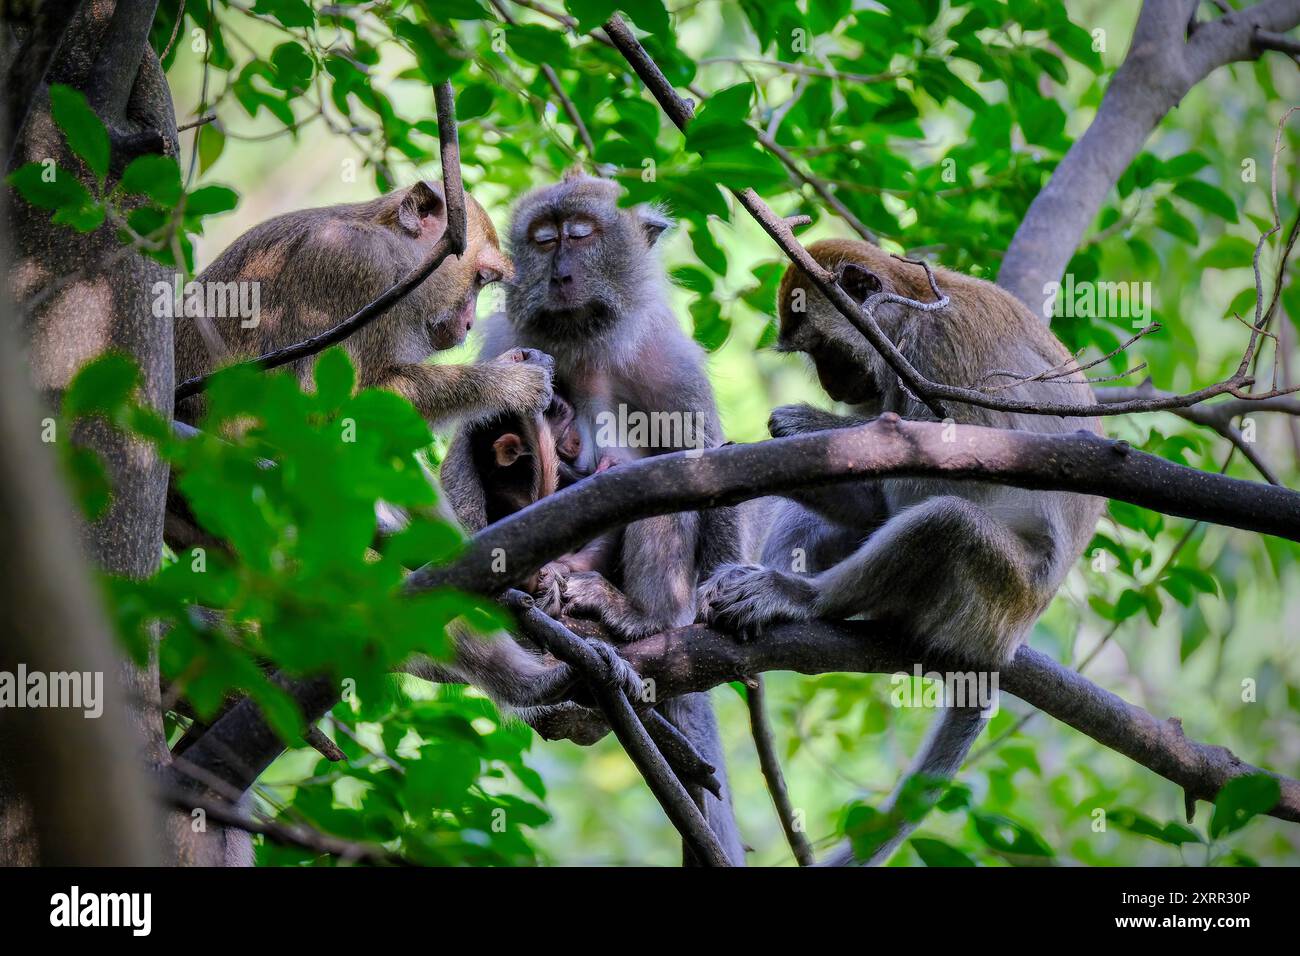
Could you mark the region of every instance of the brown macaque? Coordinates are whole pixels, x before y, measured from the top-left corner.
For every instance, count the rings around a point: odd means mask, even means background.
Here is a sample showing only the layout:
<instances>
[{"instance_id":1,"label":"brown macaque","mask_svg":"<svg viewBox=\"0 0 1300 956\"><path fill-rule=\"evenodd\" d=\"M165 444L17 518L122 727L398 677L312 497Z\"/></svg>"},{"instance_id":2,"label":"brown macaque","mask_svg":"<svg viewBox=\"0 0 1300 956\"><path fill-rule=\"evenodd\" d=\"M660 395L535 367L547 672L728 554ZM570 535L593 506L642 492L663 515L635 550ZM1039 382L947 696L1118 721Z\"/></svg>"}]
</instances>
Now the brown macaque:
<instances>
[{"instance_id":1,"label":"brown macaque","mask_svg":"<svg viewBox=\"0 0 1300 956\"><path fill-rule=\"evenodd\" d=\"M443 482L461 525L471 534L595 473L603 472L617 463L612 455L603 455L594 468L581 472L577 466L583 446L573 406L557 392L543 415L503 415L466 424L458 434L443 463ZM540 598L542 609L556 617L560 615L563 582L571 572L594 572L613 577L620 532L610 531L598 536L576 552L561 557L530 577L522 586ZM457 476L473 473L477 483L462 481Z\"/></svg>"},{"instance_id":2,"label":"brown macaque","mask_svg":"<svg viewBox=\"0 0 1300 956\"><path fill-rule=\"evenodd\" d=\"M1010 660L1090 540L1103 507L1102 499L1078 494L931 478L893 478L845 483L784 494L776 504L760 566L735 564L719 568L700 590L701 619L745 638L779 622L856 617L888 622L928 649L979 667L995 668ZM1008 292L976 278L936 268L936 283L950 303L938 311L920 313L906 305L878 300L873 313L882 330L921 374L934 382L968 386L996 374L1006 397L1042 404L1091 404L1095 397L1080 371L1051 381L1033 380L1036 374L1068 365L1070 354L1042 321ZM921 421L935 416L904 388L879 353L797 267L789 268L779 288L779 351L805 353L829 397L853 406L853 415L838 415L805 406L787 406L773 411L768 427L774 438L858 425L886 412ZM862 241L828 240L810 245L808 251L860 305L882 291L927 303L935 298L924 270ZM950 779L983 727L980 707L948 707L911 772L932 779ZM958 442L962 424L1051 433L1101 430L1098 420L1011 413L952 402L948 409ZM911 822L873 852L867 862L882 862L916 824ZM856 862L847 846L833 856L834 863Z\"/></svg>"},{"instance_id":3,"label":"brown macaque","mask_svg":"<svg viewBox=\"0 0 1300 956\"><path fill-rule=\"evenodd\" d=\"M373 300L422 261L446 229L446 206L440 185L421 181L370 201L303 210L278 216L244 233L198 276L174 325L177 382L209 372L228 361L253 358L327 331ZM342 342L357 370L358 386L391 389L409 400L432 425L457 416L536 412L546 408L551 398L550 358L527 350L507 351L489 365L426 365L431 354L460 345L473 325L479 292L487 285L511 277L512 269L486 211L467 193L467 247L463 256L446 258L435 272L383 315ZM180 401L175 416L193 424L203 412L202 394ZM304 383L310 383L314 355L291 365Z\"/></svg>"}]
</instances>

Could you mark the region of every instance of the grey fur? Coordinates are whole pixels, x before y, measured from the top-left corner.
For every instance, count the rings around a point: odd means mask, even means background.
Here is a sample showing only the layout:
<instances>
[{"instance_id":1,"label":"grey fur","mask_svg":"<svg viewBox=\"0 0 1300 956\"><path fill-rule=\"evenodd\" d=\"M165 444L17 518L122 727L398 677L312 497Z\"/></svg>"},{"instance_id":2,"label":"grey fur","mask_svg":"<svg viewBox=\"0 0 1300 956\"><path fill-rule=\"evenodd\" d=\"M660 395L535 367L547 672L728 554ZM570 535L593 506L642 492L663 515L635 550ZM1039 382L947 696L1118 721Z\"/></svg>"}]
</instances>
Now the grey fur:
<instances>
[{"instance_id":1,"label":"grey fur","mask_svg":"<svg viewBox=\"0 0 1300 956\"><path fill-rule=\"evenodd\" d=\"M517 271L507 290L507 312L485 322L481 358L515 347L536 348L555 356L555 387L573 403L582 433L581 471L590 472L605 451L595 442L598 415L624 407L641 413L677 412L701 415L704 446L718 445L722 435L701 349L684 334L669 305L667 276L652 247L670 221L657 207L618 208L618 187L610 181L571 175L561 183L529 193L516 205L507 243ZM618 640L630 640L694 621L696 580L717 562L739 558L740 534L734 510L718 508L710 512L667 515L632 523L624 531L619 564L621 591L593 571L569 574L564 596L566 611L580 610L598 617ZM735 824L720 737L707 694L692 694L664 703L660 709L717 769L724 800L702 792L695 795L733 864L744 863L744 849ZM533 241L532 232L543 222L557 234L576 217L595 226L591 233L574 241L563 235L546 248ZM670 448L618 448L627 459L678 449ZM451 475L447 487L459 487L462 477Z\"/></svg>"}]
</instances>

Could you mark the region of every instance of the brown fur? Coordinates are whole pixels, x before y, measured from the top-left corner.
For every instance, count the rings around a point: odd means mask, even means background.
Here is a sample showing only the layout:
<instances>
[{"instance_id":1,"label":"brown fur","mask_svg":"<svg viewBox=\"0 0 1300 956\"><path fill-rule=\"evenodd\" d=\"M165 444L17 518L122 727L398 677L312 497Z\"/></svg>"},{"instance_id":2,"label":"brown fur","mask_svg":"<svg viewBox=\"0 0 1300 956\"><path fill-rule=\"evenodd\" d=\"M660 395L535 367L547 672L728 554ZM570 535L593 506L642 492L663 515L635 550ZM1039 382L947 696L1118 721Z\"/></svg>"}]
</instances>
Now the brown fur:
<instances>
[{"instance_id":1,"label":"brown fur","mask_svg":"<svg viewBox=\"0 0 1300 956\"><path fill-rule=\"evenodd\" d=\"M446 206L439 186L421 182L371 201L304 210L282 215L254 227L234 242L196 279L204 295L215 283L252 282L260 284L260 316L255 327L244 327L248 316L206 316L222 342L220 351L205 343L200 322L179 316L174 324L177 380L206 373L228 358L248 359L327 331L377 297L420 262L446 230ZM423 364L433 352L460 344L472 325L479 291L487 284L513 275L490 218L478 203L466 195L468 224L466 254L446 259L430 277L385 314L343 342L358 372L359 387L386 387L406 397L433 424L454 415L500 412L531 412L545 407L550 397L549 372L525 355L515 355L488 367ZM180 403L176 416L192 423L203 413L202 395ZM309 383L313 356L292 365L304 383Z\"/></svg>"}]
</instances>

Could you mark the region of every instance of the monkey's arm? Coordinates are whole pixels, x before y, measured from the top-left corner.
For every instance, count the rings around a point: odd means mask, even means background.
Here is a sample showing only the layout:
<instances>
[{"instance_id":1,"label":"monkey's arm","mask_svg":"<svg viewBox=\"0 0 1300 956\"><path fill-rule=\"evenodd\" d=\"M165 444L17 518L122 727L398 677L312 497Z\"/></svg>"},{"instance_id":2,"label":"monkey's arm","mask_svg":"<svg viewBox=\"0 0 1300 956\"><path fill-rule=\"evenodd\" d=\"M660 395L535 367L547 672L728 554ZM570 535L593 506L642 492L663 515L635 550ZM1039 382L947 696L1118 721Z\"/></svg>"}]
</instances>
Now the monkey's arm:
<instances>
[{"instance_id":1,"label":"monkey's arm","mask_svg":"<svg viewBox=\"0 0 1300 956\"><path fill-rule=\"evenodd\" d=\"M882 523L888 515L880 483L876 481L862 481L821 488L808 488L782 493L778 496L798 503L821 517L842 527L866 532ZM805 404L777 407L769 416L769 431L774 438L778 438L834 429L855 427L870 422L871 418L855 415L844 416L814 408Z\"/></svg>"},{"instance_id":2,"label":"monkey's arm","mask_svg":"<svg viewBox=\"0 0 1300 956\"><path fill-rule=\"evenodd\" d=\"M439 424L451 418L464 415L481 416L513 412L531 413L545 409L551 399L551 371L548 363L530 360L496 361L482 365L445 365L411 364L389 366L368 380L363 378L361 384L392 390L410 401L431 424Z\"/></svg>"}]
</instances>

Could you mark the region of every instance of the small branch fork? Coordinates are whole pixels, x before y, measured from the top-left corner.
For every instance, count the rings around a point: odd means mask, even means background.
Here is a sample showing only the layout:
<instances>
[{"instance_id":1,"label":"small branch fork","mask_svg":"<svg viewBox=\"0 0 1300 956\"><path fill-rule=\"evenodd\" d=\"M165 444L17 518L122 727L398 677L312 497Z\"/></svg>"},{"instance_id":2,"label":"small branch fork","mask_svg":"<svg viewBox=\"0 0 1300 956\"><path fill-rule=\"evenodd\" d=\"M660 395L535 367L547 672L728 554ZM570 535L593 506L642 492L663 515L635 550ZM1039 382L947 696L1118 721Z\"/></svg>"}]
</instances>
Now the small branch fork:
<instances>
[{"instance_id":1,"label":"small branch fork","mask_svg":"<svg viewBox=\"0 0 1300 956\"><path fill-rule=\"evenodd\" d=\"M634 673L619 674L612 661L620 661L610 645L586 642L536 607L531 597L517 590L509 590L502 601L515 615L526 635L583 676L587 686L614 732L695 858L705 865L723 867L731 865L700 810L653 741L647 724L643 724L632 704L623 677L640 684ZM597 648L607 648L610 656L603 655ZM640 692L632 695L640 700Z\"/></svg>"},{"instance_id":2,"label":"small branch fork","mask_svg":"<svg viewBox=\"0 0 1300 956\"><path fill-rule=\"evenodd\" d=\"M447 228L423 261L377 298L338 325L312 338L263 355L246 363L264 370L270 370L316 354L346 339L385 314L423 282L449 257L464 255L467 239L467 220L455 115L454 95L450 82L443 82L434 89L439 132L444 196L447 208ZM176 388L174 401L179 402L203 391L213 375L209 374L188 379Z\"/></svg>"}]
</instances>

